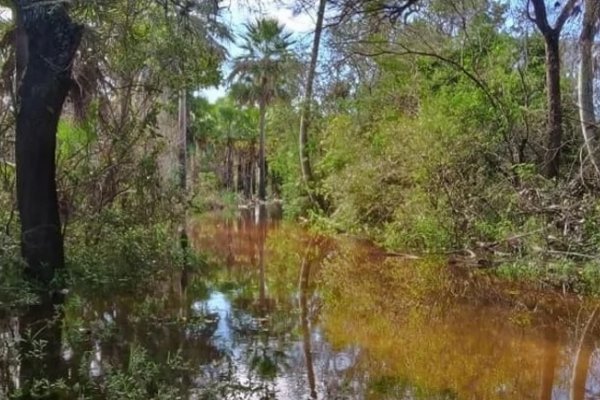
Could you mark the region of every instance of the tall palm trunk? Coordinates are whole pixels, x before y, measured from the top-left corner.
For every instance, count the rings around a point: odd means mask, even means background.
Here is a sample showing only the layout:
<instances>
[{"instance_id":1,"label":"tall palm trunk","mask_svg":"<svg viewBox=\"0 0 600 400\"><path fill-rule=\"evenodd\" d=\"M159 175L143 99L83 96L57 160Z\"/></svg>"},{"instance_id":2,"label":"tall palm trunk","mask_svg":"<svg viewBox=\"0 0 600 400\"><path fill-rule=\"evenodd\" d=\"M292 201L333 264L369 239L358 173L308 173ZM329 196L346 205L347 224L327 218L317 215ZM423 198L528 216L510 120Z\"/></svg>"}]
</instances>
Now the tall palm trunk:
<instances>
[{"instance_id":1,"label":"tall palm trunk","mask_svg":"<svg viewBox=\"0 0 600 400\"><path fill-rule=\"evenodd\" d=\"M31 277L46 285L53 279L55 270L64 266L64 247L59 214L55 170L56 133L63 105L71 85L71 65L82 35L82 27L72 22L63 4L21 0L16 2L27 40L27 58L25 71L18 90L19 102L16 123L16 138L17 190L18 204L21 220L21 249Z\"/></svg>"},{"instance_id":2,"label":"tall palm trunk","mask_svg":"<svg viewBox=\"0 0 600 400\"><path fill-rule=\"evenodd\" d=\"M597 22L600 17L600 3L596 0L585 0L585 9L579 43L580 45L580 59L578 84L579 109L582 132L585 144L591 160L596 171L600 176L600 156L598 153L598 128L594 110L594 73L593 48L593 42L597 32Z\"/></svg>"},{"instance_id":3,"label":"tall palm trunk","mask_svg":"<svg viewBox=\"0 0 600 400\"><path fill-rule=\"evenodd\" d=\"M265 151L265 138L266 116L266 102L262 98L259 103L259 168L258 191L258 197L260 201L264 201L266 198L266 174Z\"/></svg>"},{"instance_id":4,"label":"tall palm trunk","mask_svg":"<svg viewBox=\"0 0 600 400\"><path fill-rule=\"evenodd\" d=\"M326 0L320 0L318 10L310 62L306 85L305 95L303 103L300 126L299 143L300 162L301 166L303 180L310 193L312 183L314 179L310 160L310 156L308 146L308 130L310 125L311 115L311 104L313 96L313 90L317 64L325 10Z\"/></svg>"}]
</instances>

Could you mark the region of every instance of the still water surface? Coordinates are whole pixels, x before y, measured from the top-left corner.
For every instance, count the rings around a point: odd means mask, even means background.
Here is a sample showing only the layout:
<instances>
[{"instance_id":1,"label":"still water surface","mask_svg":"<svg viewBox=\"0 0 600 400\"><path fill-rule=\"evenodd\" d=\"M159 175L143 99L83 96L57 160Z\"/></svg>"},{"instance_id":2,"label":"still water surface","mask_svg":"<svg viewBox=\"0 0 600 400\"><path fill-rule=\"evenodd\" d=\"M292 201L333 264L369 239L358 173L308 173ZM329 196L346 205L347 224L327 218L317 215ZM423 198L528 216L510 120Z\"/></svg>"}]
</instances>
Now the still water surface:
<instances>
[{"instance_id":1,"label":"still water surface","mask_svg":"<svg viewBox=\"0 0 600 400\"><path fill-rule=\"evenodd\" d=\"M85 333L84 338L63 335L62 358L67 362L77 359L64 371L69 377L83 370L92 380L115 379L115 366L133 364L134 353L159 365L178 361L187 365L169 381L190 399L509 399L569 400L600 399L600 325L596 320L597 308L591 301L541 289L501 283L470 268L451 267L443 260L409 260L387 256L370 244L349 238L333 239L310 233L298 226L273 219L258 222L252 213L229 217L215 214L195 219L189 226L190 247L206 265L198 271L178 273L148 291L88 296L82 292L67 301L65 323ZM10 379L8 370L2 370L3 379Z\"/></svg>"}]
</instances>

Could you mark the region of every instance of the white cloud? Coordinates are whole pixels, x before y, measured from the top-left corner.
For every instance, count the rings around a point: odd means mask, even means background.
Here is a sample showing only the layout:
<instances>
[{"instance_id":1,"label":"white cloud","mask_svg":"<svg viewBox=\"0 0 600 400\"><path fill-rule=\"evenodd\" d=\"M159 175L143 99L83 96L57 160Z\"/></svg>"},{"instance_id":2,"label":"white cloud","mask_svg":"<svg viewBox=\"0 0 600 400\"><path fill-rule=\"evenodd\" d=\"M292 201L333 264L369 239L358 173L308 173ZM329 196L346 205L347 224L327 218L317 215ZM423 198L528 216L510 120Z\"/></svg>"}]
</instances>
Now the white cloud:
<instances>
[{"instance_id":1,"label":"white cloud","mask_svg":"<svg viewBox=\"0 0 600 400\"><path fill-rule=\"evenodd\" d=\"M281 8L273 8L268 11L268 16L275 18L285 25L288 30L297 33L306 33L311 32L314 28L315 23L310 15L303 13L297 15L293 15L293 11L289 9Z\"/></svg>"},{"instance_id":2,"label":"white cloud","mask_svg":"<svg viewBox=\"0 0 600 400\"><path fill-rule=\"evenodd\" d=\"M225 8L229 9L229 15L225 17L231 24L234 30L238 30L245 23L252 20L258 16L272 17L284 24L289 31L296 33L307 33L314 29L314 20L308 13L302 13L295 15L290 7L286 7L282 5L280 0L263 0L259 1L245 0L231 0L225 3ZM315 10L316 8L316 0L315 2Z\"/></svg>"}]
</instances>

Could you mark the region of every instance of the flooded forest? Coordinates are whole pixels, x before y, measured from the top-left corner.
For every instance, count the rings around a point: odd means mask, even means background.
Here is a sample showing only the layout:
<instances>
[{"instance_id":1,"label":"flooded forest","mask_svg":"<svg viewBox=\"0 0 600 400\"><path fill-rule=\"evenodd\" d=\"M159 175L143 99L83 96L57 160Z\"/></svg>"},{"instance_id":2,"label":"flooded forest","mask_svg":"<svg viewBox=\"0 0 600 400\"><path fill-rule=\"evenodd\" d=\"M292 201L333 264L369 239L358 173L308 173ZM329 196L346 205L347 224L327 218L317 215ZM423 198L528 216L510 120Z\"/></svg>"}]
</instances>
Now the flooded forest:
<instances>
[{"instance_id":1,"label":"flooded forest","mask_svg":"<svg viewBox=\"0 0 600 400\"><path fill-rule=\"evenodd\" d=\"M600 121L600 0L0 0L0 400L103 400L591 400L600 398Z\"/></svg>"}]
</instances>

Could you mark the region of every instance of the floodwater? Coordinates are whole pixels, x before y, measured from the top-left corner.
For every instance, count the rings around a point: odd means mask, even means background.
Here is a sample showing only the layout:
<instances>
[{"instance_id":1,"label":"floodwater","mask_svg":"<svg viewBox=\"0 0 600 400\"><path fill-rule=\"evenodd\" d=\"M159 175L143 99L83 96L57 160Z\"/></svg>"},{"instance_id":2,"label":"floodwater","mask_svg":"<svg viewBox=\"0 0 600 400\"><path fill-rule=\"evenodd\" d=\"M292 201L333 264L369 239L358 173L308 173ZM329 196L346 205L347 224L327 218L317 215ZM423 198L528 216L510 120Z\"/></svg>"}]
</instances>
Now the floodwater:
<instances>
[{"instance_id":1,"label":"floodwater","mask_svg":"<svg viewBox=\"0 0 600 400\"><path fill-rule=\"evenodd\" d=\"M149 287L137 288L118 293L74 293L67 296L56 365L19 361L18 348L7 339L20 321L8 318L0 328L0 388L16 390L24 376L63 376L68 385L88 386L87 398L236 399L509 399L569 400L600 399L600 326L597 307L592 301L531 286L507 284L469 267L449 266L445 259L415 260L391 257L369 243L351 238L327 238L274 218L260 221L251 212L233 216L214 214L196 218L189 224L189 245L204 266L192 271L182 271ZM35 353L37 346L29 346L27 351Z\"/></svg>"}]
</instances>

